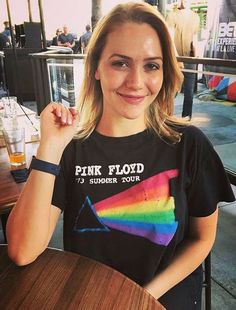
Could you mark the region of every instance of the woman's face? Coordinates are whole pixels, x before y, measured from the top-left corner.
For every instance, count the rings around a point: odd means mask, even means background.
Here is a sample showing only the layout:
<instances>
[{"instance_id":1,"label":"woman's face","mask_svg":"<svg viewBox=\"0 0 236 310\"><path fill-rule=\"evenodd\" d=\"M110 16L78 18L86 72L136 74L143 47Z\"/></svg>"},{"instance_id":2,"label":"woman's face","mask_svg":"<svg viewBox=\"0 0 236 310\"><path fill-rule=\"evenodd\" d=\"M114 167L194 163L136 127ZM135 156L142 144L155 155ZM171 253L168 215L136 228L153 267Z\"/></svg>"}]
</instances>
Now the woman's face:
<instances>
[{"instance_id":1,"label":"woman's face","mask_svg":"<svg viewBox=\"0 0 236 310\"><path fill-rule=\"evenodd\" d=\"M145 111L157 96L162 86L163 78L163 58L161 44L158 36L153 28L147 24L127 23L117 27L107 36L106 44L102 53L97 70L95 74L95 78L100 81L103 94L103 111L102 120L117 122L125 120L136 120L140 125L140 129L146 128L144 119Z\"/></svg>"}]
</instances>

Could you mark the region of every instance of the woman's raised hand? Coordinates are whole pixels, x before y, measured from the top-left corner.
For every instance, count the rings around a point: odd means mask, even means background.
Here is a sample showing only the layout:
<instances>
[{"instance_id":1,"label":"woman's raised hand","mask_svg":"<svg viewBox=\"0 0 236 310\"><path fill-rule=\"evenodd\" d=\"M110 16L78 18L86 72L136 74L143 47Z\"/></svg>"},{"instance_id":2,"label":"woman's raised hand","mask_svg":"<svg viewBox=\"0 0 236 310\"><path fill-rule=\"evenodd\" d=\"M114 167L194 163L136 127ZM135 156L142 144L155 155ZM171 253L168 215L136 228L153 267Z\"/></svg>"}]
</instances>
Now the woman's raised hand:
<instances>
[{"instance_id":1,"label":"woman's raised hand","mask_svg":"<svg viewBox=\"0 0 236 310\"><path fill-rule=\"evenodd\" d=\"M79 119L77 111L73 108L67 108L60 104L56 103L49 103L45 108L40 115L40 121L41 135L39 151L44 153L46 158L46 154L54 152L61 155L66 145L70 142L77 130ZM49 148L52 150L49 152Z\"/></svg>"}]
</instances>

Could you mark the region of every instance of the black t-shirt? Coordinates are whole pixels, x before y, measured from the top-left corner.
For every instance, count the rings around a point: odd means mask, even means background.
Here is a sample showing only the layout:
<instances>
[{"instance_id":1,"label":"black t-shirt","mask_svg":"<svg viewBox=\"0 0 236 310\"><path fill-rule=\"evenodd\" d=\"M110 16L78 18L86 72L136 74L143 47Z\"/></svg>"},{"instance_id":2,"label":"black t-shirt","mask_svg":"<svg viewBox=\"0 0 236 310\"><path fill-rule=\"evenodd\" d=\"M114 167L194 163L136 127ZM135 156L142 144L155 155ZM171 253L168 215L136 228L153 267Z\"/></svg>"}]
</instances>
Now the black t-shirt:
<instances>
[{"instance_id":1,"label":"black t-shirt","mask_svg":"<svg viewBox=\"0 0 236 310\"><path fill-rule=\"evenodd\" d=\"M63 33L59 35L58 40L60 42L63 44L69 42L71 44L73 44L74 40L74 39L73 35L69 33L66 35Z\"/></svg>"},{"instance_id":2,"label":"black t-shirt","mask_svg":"<svg viewBox=\"0 0 236 310\"><path fill-rule=\"evenodd\" d=\"M174 144L168 143L147 130L132 136L118 138L102 136L95 131L87 140L72 140L65 150L61 162L62 167L60 175L56 179L52 203L64 211L64 244L65 250L72 251L92 258L112 267L126 275L141 285L148 283L155 275L159 271L167 265L173 256L178 246L185 237L188 229L189 216L200 217L207 216L214 212L219 201L233 201L234 197L222 164L211 144L201 131L192 126L180 129L183 133L181 142Z\"/></svg>"}]
</instances>

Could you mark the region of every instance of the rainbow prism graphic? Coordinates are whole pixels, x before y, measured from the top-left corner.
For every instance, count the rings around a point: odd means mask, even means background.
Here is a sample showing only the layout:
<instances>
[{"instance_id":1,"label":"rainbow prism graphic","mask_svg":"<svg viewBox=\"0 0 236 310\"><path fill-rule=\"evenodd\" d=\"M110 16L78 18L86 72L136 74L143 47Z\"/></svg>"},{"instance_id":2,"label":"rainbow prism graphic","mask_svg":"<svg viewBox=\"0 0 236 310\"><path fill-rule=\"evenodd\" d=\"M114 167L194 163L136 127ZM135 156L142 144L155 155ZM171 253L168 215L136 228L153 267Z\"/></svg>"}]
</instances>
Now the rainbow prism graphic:
<instances>
[{"instance_id":1,"label":"rainbow prism graphic","mask_svg":"<svg viewBox=\"0 0 236 310\"><path fill-rule=\"evenodd\" d=\"M178 176L178 170L174 169L163 172L149 178L139 183L120 193L93 204L89 197L86 197L84 204L77 217L76 224L74 230L79 233L85 232L100 231L110 232L110 228L120 231L145 238L156 244L166 246L170 243L177 229L178 223L175 219L174 211L175 207L174 198L170 196L169 180ZM94 219L94 225L81 228L80 222L86 209Z\"/></svg>"}]
</instances>

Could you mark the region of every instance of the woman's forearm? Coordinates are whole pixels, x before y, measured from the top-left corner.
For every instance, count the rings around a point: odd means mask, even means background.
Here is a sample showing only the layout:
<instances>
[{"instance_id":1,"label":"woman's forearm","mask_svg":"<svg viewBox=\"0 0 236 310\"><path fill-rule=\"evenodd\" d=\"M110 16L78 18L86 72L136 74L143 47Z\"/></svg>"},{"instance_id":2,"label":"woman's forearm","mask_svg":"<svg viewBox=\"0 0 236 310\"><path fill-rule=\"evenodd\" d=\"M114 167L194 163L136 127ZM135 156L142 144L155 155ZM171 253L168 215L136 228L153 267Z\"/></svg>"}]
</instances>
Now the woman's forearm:
<instances>
[{"instance_id":1,"label":"woman's forearm","mask_svg":"<svg viewBox=\"0 0 236 310\"><path fill-rule=\"evenodd\" d=\"M55 176L49 173L35 170L32 170L23 190L15 206L10 214L7 224L7 233L8 249L9 255L16 263L21 265L26 264L34 260L47 246L55 227L61 211L58 208L51 206L52 197L55 180ZM71 140L76 132L79 118L77 112L72 108L66 108L62 105L55 103L50 103L45 108L40 115L40 125L41 139L37 154L37 159L49 162L53 164L59 164L64 149Z\"/></svg>"},{"instance_id":2,"label":"woman's forearm","mask_svg":"<svg viewBox=\"0 0 236 310\"><path fill-rule=\"evenodd\" d=\"M158 274L145 288L149 293L157 299L159 298L169 290L185 278L197 268L203 261L208 254L213 244L205 241L191 240L186 240L177 253L170 265L165 269Z\"/></svg>"},{"instance_id":3,"label":"woman's forearm","mask_svg":"<svg viewBox=\"0 0 236 310\"><path fill-rule=\"evenodd\" d=\"M22 265L35 259L46 247L50 239L55 223L55 219L57 216L55 208L51 207L52 194L55 180L55 176L51 174L35 170L32 170L20 196L8 219L7 226L7 235L9 254L12 259L18 264ZM50 157L51 162L58 163L58 157L61 157L56 152L55 155L46 154L39 148L36 158L43 159Z\"/></svg>"},{"instance_id":4,"label":"woman's forearm","mask_svg":"<svg viewBox=\"0 0 236 310\"><path fill-rule=\"evenodd\" d=\"M213 246L216 234L217 221L218 217L218 209L215 212L208 216L204 217L194 218L195 217L190 218L190 225L189 230L188 237L182 244L177 251L170 264L155 277L145 288L157 299L167 292L170 289L181 281L185 278L197 268L204 260Z\"/></svg>"}]
</instances>

